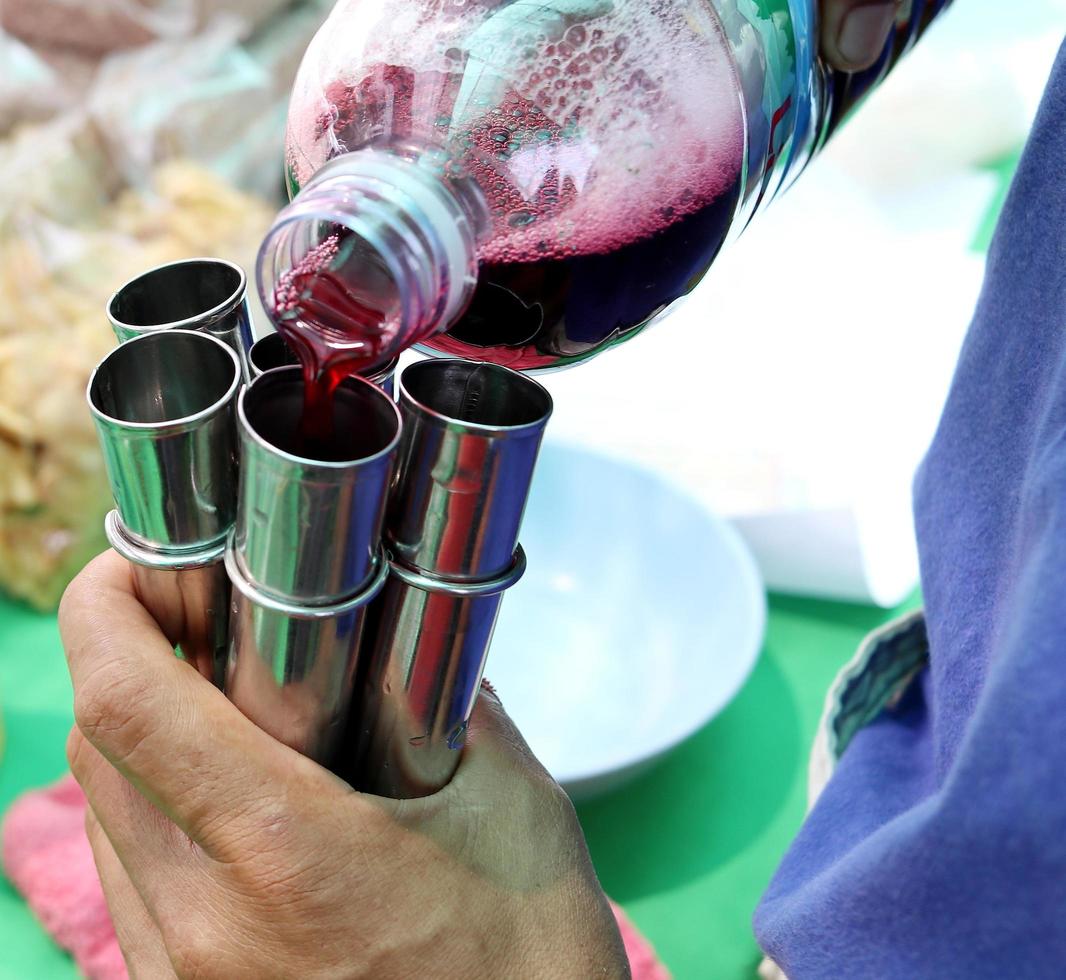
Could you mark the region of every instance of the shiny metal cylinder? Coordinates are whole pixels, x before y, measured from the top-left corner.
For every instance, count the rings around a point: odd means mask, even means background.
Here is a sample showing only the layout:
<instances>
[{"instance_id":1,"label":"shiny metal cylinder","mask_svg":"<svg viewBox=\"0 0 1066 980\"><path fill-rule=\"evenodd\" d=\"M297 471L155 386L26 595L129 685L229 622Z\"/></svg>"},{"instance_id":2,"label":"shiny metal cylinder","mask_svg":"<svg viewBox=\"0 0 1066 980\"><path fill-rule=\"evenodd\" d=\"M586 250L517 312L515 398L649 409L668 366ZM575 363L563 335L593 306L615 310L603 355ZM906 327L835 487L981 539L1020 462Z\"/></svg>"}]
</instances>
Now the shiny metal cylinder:
<instances>
[{"instance_id":1,"label":"shiny metal cylinder","mask_svg":"<svg viewBox=\"0 0 1066 980\"><path fill-rule=\"evenodd\" d=\"M228 648L230 587L223 560L224 544L186 552L150 548L133 541L125 531L117 511L111 511L105 521L105 530L111 547L130 562L136 592L141 602L152 614L163 633L182 658L188 662L203 676L217 686L222 686Z\"/></svg>"},{"instance_id":2,"label":"shiny metal cylinder","mask_svg":"<svg viewBox=\"0 0 1066 980\"><path fill-rule=\"evenodd\" d=\"M404 427L396 489L391 499L386 529L392 553L400 563L425 573L460 580L482 580L504 575L512 562L538 451L552 408L551 396L540 384L514 371L495 365L456 360L426 360L407 367L400 376L399 401Z\"/></svg>"},{"instance_id":3,"label":"shiny metal cylinder","mask_svg":"<svg viewBox=\"0 0 1066 980\"><path fill-rule=\"evenodd\" d=\"M238 404L241 451L241 473L234 556L243 576L259 591L287 603L303 606L326 606L344 602L363 590L374 576L388 492L402 426L396 404L377 387L357 377L343 380L334 395L334 438L328 449L329 460L305 458L299 430L304 398L303 376L299 367L282 367L264 373L242 392Z\"/></svg>"},{"instance_id":4,"label":"shiny metal cylinder","mask_svg":"<svg viewBox=\"0 0 1066 980\"><path fill-rule=\"evenodd\" d=\"M205 547L223 541L234 521L237 495L237 447L234 411L242 376L238 359L231 349L210 335L176 330L142 335L113 350L93 372L86 393L102 449L111 489L125 529L135 542L157 548L187 550Z\"/></svg>"},{"instance_id":5,"label":"shiny metal cylinder","mask_svg":"<svg viewBox=\"0 0 1066 980\"><path fill-rule=\"evenodd\" d=\"M520 579L525 569L525 557L520 547L505 574L493 580L476 583L447 582L415 573L396 563L374 612L375 627L363 656L366 660L354 724L354 768L350 776L356 788L377 795L402 799L432 795L449 782L459 763L467 726L475 703L503 593Z\"/></svg>"},{"instance_id":6,"label":"shiny metal cylinder","mask_svg":"<svg viewBox=\"0 0 1066 980\"><path fill-rule=\"evenodd\" d=\"M233 546L226 550L226 572L233 587L230 617L230 641L224 688L227 697L254 723L282 742L323 765L332 766L346 730L361 639L369 602L379 594L389 573L386 561L378 560L374 576L364 590L347 601L328 606L306 606L284 602L261 592L244 575Z\"/></svg>"},{"instance_id":7,"label":"shiny metal cylinder","mask_svg":"<svg viewBox=\"0 0 1066 980\"><path fill-rule=\"evenodd\" d=\"M114 350L93 372L87 393L117 508L104 521L108 539L113 548L131 563L137 594L175 649L205 677L220 685L227 651L229 584L223 565L224 542L235 518L237 481L235 404L242 373L234 351L210 336L183 330L142 336Z\"/></svg>"},{"instance_id":8,"label":"shiny metal cylinder","mask_svg":"<svg viewBox=\"0 0 1066 980\"><path fill-rule=\"evenodd\" d=\"M279 367L297 365L300 361L279 333L272 332L263 336L253 344L248 353L249 372L253 380L269 370ZM394 376L399 360L398 356L371 373L360 376L383 389L390 397L394 397Z\"/></svg>"},{"instance_id":9,"label":"shiny metal cylinder","mask_svg":"<svg viewBox=\"0 0 1066 980\"><path fill-rule=\"evenodd\" d=\"M114 293L107 304L107 315L117 339L122 343L148 332L177 329L203 331L215 336L236 352L240 358L244 377L248 378L247 353L254 340L247 298L247 277L242 267L226 260L202 257L176 261L155 267L130 280Z\"/></svg>"}]
</instances>

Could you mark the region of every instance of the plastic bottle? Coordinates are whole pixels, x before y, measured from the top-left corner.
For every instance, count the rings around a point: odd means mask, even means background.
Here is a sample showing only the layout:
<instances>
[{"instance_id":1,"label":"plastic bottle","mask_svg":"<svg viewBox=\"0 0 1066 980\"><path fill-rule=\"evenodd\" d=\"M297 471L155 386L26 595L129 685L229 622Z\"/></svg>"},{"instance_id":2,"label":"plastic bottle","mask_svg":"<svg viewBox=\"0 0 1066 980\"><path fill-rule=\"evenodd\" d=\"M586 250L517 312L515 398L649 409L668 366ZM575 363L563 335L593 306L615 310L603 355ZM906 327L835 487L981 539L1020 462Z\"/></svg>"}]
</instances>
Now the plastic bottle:
<instances>
[{"instance_id":1,"label":"plastic bottle","mask_svg":"<svg viewBox=\"0 0 1066 980\"><path fill-rule=\"evenodd\" d=\"M305 55L292 95L287 136L287 167L292 203L280 213L259 255L259 288L298 347L306 337L321 357L346 345L363 363L383 359L416 342L435 351L533 370L574 364L638 332L702 278L724 242L741 230L759 207L793 180L861 98L878 83L951 0L909 0L902 4L895 31L876 66L852 76L832 70L817 57L816 0L340 0Z\"/></svg>"}]
</instances>

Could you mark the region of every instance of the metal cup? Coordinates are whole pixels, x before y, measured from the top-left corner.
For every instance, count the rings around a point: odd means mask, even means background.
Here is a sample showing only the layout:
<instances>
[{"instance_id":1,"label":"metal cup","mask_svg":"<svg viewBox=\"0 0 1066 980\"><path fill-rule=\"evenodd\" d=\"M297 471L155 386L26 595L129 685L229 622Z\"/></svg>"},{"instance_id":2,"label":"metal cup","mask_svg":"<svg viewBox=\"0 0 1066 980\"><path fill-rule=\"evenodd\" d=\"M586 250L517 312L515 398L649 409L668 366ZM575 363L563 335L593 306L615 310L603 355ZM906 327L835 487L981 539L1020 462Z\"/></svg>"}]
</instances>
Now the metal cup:
<instances>
[{"instance_id":1,"label":"metal cup","mask_svg":"<svg viewBox=\"0 0 1066 980\"><path fill-rule=\"evenodd\" d=\"M504 591L517 582L525 571L525 555L519 548L505 574L491 581L476 583L453 583L415 573L396 563L375 610L375 627L363 656L367 660L354 721L354 765L349 777L357 788L377 795L401 799L431 795L449 782L459 764L466 728L477 697L491 639Z\"/></svg>"},{"instance_id":2,"label":"metal cup","mask_svg":"<svg viewBox=\"0 0 1066 980\"><path fill-rule=\"evenodd\" d=\"M269 370L279 367L297 365L300 361L295 353L279 333L273 332L265 335L254 343L249 350L248 357L250 375L253 380ZM394 397L394 376L399 360L397 356L378 369L362 377L383 389L390 397Z\"/></svg>"},{"instance_id":3,"label":"metal cup","mask_svg":"<svg viewBox=\"0 0 1066 980\"><path fill-rule=\"evenodd\" d=\"M398 398L405 426L396 487L390 503L387 531L393 556L407 567L432 575L467 581L479 581L504 575L512 563L539 446L552 408L551 396L541 385L514 371L499 366L458 360L427 360L410 366L401 373Z\"/></svg>"},{"instance_id":4,"label":"metal cup","mask_svg":"<svg viewBox=\"0 0 1066 980\"><path fill-rule=\"evenodd\" d=\"M246 294L247 283L245 271L236 264L218 258L191 258L158 266L127 282L112 295L107 305L107 315L117 339L122 343L148 332L177 329L203 331L215 336L237 352L247 380L247 352L254 340Z\"/></svg>"},{"instance_id":5,"label":"metal cup","mask_svg":"<svg viewBox=\"0 0 1066 980\"><path fill-rule=\"evenodd\" d=\"M336 390L334 401L334 437L325 460L303 457L299 429L305 396L300 368L283 366L263 373L240 396L238 410L242 449L242 465L237 524L225 561L233 590L230 648L224 691L243 713L280 740L325 765L331 764L348 715L367 604L382 590L389 569L378 553L387 496L402 426L396 403L378 388L361 378L346 378Z\"/></svg>"},{"instance_id":6,"label":"metal cup","mask_svg":"<svg viewBox=\"0 0 1066 980\"><path fill-rule=\"evenodd\" d=\"M87 392L117 510L109 515L104 525L111 545L132 563L138 594L170 640L200 672L218 682L224 661L228 588L221 565L225 540L235 519L237 486L237 446L234 413L242 373L236 353L214 337L193 331L175 330L142 335L113 350L92 373Z\"/></svg>"},{"instance_id":7,"label":"metal cup","mask_svg":"<svg viewBox=\"0 0 1066 980\"><path fill-rule=\"evenodd\" d=\"M304 397L301 369L287 366L267 371L242 392L238 406L242 464L234 555L244 575L256 589L289 603L315 607L343 602L361 591L373 577L390 481L400 436L401 422L396 404L377 387L359 378L347 378L337 387L333 403L335 440L330 453L341 462L304 458L299 433Z\"/></svg>"},{"instance_id":8,"label":"metal cup","mask_svg":"<svg viewBox=\"0 0 1066 980\"><path fill-rule=\"evenodd\" d=\"M111 511L105 519L105 531L112 548L130 562L137 597L152 615L163 633L184 659L215 685L222 686L228 648L230 587L223 561L225 545L218 545L191 552L174 552L146 548L131 539L126 532L117 511Z\"/></svg>"},{"instance_id":9,"label":"metal cup","mask_svg":"<svg viewBox=\"0 0 1066 980\"><path fill-rule=\"evenodd\" d=\"M142 545L171 550L193 550L223 542L236 516L237 452L234 409L241 382L240 364L233 351L214 337L194 332L173 330L142 335L113 350L91 374L87 396L103 452L111 489L124 526L130 537Z\"/></svg>"},{"instance_id":10,"label":"metal cup","mask_svg":"<svg viewBox=\"0 0 1066 980\"><path fill-rule=\"evenodd\" d=\"M258 590L245 576L232 546L226 553L226 571L233 588L230 621L230 643L224 688L227 697L250 719L274 737L323 765L332 765L346 730L360 645L368 604L379 594L388 574L387 563L379 559L372 582L360 593L347 601L327 606L305 606L281 601Z\"/></svg>"}]
</instances>

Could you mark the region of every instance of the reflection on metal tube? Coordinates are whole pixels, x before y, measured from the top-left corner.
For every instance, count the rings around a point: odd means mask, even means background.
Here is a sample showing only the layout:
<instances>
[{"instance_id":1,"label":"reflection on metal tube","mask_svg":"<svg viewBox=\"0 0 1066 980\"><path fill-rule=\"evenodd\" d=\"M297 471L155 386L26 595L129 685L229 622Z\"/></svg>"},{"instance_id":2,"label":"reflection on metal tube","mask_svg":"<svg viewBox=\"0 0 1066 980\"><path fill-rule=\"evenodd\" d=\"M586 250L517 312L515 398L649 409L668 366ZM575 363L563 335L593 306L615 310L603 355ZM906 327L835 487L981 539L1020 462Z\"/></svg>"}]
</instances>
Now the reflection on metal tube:
<instances>
[{"instance_id":1,"label":"reflection on metal tube","mask_svg":"<svg viewBox=\"0 0 1066 980\"><path fill-rule=\"evenodd\" d=\"M230 622L230 648L224 688L226 695L249 718L275 738L327 767L333 763L347 723L360 642L369 603L380 593L387 576L387 564L381 559L369 586L350 600L325 607L284 603L259 591L243 574L234 548L226 551L226 571L233 588Z\"/></svg>"},{"instance_id":2,"label":"reflection on metal tube","mask_svg":"<svg viewBox=\"0 0 1066 980\"><path fill-rule=\"evenodd\" d=\"M206 677L219 684L226 649L228 586L222 564L224 545L235 515L237 479L235 401L242 377L237 355L219 340L205 334L176 330L143 335L113 350L92 373L87 394L117 509L107 516L105 527L110 545L130 561L139 597L178 652Z\"/></svg>"},{"instance_id":3,"label":"reflection on metal tube","mask_svg":"<svg viewBox=\"0 0 1066 980\"><path fill-rule=\"evenodd\" d=\"M498 579L480 583L450 584L395 566L375 611L376 627L365 656L368 660L360 693L362 709L356 720L354 781L357 788L383 797L410 798L430 795L446 785L458 766L466 729L477 696L492 635L504 591L517 582L525 571L525 556L519 548L508 571Z\"/></svg>"},{"instance_id":4,"label":"reflection on metal tube","mask_svg":"<svg viewBox=\"0 0 1066 980\"><path fill-rule=\"evenodd\" d=\"M379 552L382 525L401 425L397 406L382 390L359 378L345 379L335 393L333 438L320 448L323 459L307 458L299 429L304 393L301 369L287 366L265 372L241 395L238 411L242 449L242 464L237 523L226 557L227 572L233 588L230 647L224 691L240 710L264 730L324 765L332 764L348 715L367 605L383 587L388 569Z\"/></svg>"},{"instance_id":5,"label":"reflection on metal tube","mask_svg":"<svg viewBox=\"0 0 1066 980\"><path fill-rule=\"evenodd\" d=\"M244 377L248 379L247 354L253 342L250 314L246 296L247 282L245 271L236 264L218 258L192 258L160 265L139 275L119 288L107 303L107 315L117 339L122 343L149 332L179 329L206 332L218 338L239 355Z\"/></svg>"},{"instance_id":6,"label":"reflection on metal tube","mask_svg":"<svg viewBox=\"0 0 1066 980\"><path fill-rule=\"evenodd\" d=\"M540 443L553 407L550 396L541 384L501 366L454 360L429 360L409 366L401 375L399 401L405 424L396 491L389 508L388 535L394 557L405 566L430 574L460 580L484 580L504 574L512 561Z\"/></svg>"},{"instance_id":7,"label":"reflection on metal tube","mask_svg":"<svg viewBox=\"0 0 1066 980\"><path fill-rule=\"evenodd\" d=\"M404 423L400 466L386 524L393 574L376 606L355 724L354 782L359 788L382 795L404 798L429 795L443 787L455 772L477 694L503 592L522 576L526 560L517 542L541 439L552 408L550 396L537 382L499 366L453 360L424 361L407 368L401 376L399 401Z\"/></svg>"},{"instance_id":8,"label":"reflection on metal tube","mask_svg":"<svg viewBox=\"0 0 1066 980\"><path fill-rule=\"evenodd\" d=\"M401 427L397 406L380 389L361 379L346 378L333 394L334 434L327 448L330 459L308 458L299 428L303 410L305 388L299 367L276 368L260 376L239 398L238 409L241 449L241 471L235 547L244 575L261 591L293 604L328 605L345 601L363 589L373 574Z\"/></svg>"}]
</instances>

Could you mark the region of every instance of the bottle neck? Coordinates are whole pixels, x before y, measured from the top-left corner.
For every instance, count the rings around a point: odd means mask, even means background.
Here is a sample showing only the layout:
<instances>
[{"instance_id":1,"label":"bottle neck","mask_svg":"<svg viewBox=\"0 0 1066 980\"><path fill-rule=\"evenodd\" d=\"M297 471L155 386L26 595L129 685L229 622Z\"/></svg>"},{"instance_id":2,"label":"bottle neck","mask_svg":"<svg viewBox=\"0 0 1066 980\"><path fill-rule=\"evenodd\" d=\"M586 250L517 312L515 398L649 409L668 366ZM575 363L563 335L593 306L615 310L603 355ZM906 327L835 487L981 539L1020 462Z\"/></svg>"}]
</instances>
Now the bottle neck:
<instances>
[{"instance_id":1,"label":"bottle neck","mask_svg":"<svg viewBox=\"0 0 1066 980\"><path fill-rule=\"evenodd\" d=\"M479 189L468 180L450 176L444 152L418 147L369 146L339 156L322 167L277 216L260 249L257 268L259 292L267 312L274 311L276 290L311 256L326 246L342 257L331 260L329 272L362 294L372 293L395 330L392 354L449 327L466 308L477 281L477 242L488 226L488 211Z\"/></svg>"}]
</instances>

